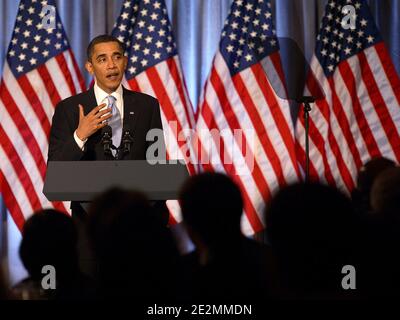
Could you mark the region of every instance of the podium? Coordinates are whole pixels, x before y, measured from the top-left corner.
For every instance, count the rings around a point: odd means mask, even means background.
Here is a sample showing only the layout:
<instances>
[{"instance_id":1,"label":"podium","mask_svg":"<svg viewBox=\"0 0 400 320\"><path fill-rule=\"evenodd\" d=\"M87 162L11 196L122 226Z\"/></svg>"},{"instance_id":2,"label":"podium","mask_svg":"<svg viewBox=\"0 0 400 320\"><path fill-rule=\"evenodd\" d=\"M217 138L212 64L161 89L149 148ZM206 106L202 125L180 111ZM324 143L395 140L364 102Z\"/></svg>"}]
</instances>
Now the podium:
<instances>
[{"instance_id":1,"label":"podium","mask_svg":"<svg viewBox=\"0 0 400 320\"><path fill-rule=\"evenodd\" d=\"M163 163L151 164L145 160L126 160L124 161L49 161L48 163L43 192L49 201L67 201L90 202L95 197L101 193L112 187L118 187L129 190L135 190L143 192L150 200L169 200L178 199L178 192L184 181L188 178L189 174L185 165L177 160L165 161Z\"/></svg>"}]
</instances>

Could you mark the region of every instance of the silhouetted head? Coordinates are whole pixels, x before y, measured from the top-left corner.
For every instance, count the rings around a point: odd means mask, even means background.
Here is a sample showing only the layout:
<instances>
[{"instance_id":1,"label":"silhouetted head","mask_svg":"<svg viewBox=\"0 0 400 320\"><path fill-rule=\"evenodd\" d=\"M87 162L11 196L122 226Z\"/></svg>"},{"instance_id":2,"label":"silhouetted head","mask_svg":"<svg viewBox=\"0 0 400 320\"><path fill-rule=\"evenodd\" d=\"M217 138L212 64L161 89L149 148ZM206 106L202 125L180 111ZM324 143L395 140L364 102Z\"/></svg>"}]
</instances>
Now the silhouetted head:
<instances>
[{"instance_id":1,"label":"silhouetted head","mask_svg":"<svg viewBox=\"0 0 400 320\"><path fill-rule=\"evenodd\" d=\"M240 227L241 217L243 209L243 203L239 187L227 176L219 173L203 173L189 178L184 185L180 193L181 206L184 222L208 245L215 244L224 239L229 239L237 237L241 235Z\"/></svg>"},{"instance_id":2,"label":"silhouetted head","mask_svg":"<svg viewBox=\"0 0 400 320\"><path fill-rule=\"evenodd\" d=\"M128 191L117 188L113 188L102 194L93 201L89 211L89 232L96 250L100 254L121 254L120 250L124 250L133 245L138 248L152 243L159 240L153 237L165 232L166 228L164 223L159 216L154 213L145 195L139 192L133 191ZM131 251L126 253L130 255Z\"/></svg>"},{"instance_id":3,"label":"silhouetted head","mask_svg":"<svg viewBox=\"0 0 400 320\"><path fill-rule=\"evenodd\" d=\"M285 243L289 246L310 246L315 247L319 246L330 249L324 246L329 243L334 246L340 244L340 238L338 242L338 233L342 237L347 235L338 232L345 231L348 227L352 227L354 222L354 217L350 199L339 191L331 187L315 183L298 183L280 190L267 206L266 219L268 236L272 245L280 245ZM322 244L321 240L327 242Z\"/></svg>"},{"instance_id":4,"label":"silhouetted head","mask_svg":"<svg viewBox=\"0 0 400 320\"><path fill-rule=\"evenodd\" d=\"M374 213L378 214L388 222L395 222L398 224L400 221L400 168L398 167L387 169L377 176L371 190L371 205Z\"/></svg>"},{"instance_id":5,"label":"silhouetted head","mask_svg":"<svg viewBox=\"0 0 400 320\"><path fill-rule=\"evenodd\" d=\"M354 245L353 241L358 230L350 199L335 189L327 186L314 183L295 184L280 190L272 200L267 208L266 215L267 231L268 237L284 269L300 288L307 290L318 290L324 288L340 288L341 270L344 265L353 264Z\"/></svg>"},{"instance_id":6,"label":"silhouetted head","mask_svg":"<svg viewBox=\"0 0 400 320\"><path fill-rule=\"evenodd\" d=\"M166 290L166 282L172 274L171 267L178 255L170 230L166 227L160 216L154 213L145 195L139 192L129 191L113 188L97 197L92 203L89 211L88 228L98 264L100 281L106 295L119 295L126 296L129 290L131 295L140 294L144 296L157 294Z\"/></svg>"},{"instance_id":7,"label":"silhouetted head","mask_svg":"<svg viewBox=\"0 0 400 320\"><path fill-rule=\"evenodd\" d=\"M397 297L400 284L400 259L398 254L398 250L400 246L400 168L396 167L387 169L379 174L374 181L371 190L371 208L368 223L368 232L367 245L363 252L366 268L365 281L364 285L370 297ZM376 270L384 267L384 272L377 273Z\"/></svg>"},{"instance_id":8,"label":"silhouetted head","mask_svg":"<svg viewBox=\"0 0 400 320\"><path fill-rule=\"evenodd\" d=\"M356 207L358 211L363 213L363 214L367 213L371 210L370 195L371 189L374 182L380 173L390 168L394 168L397 164L395 162L389 159L382 157L378 157L370 160L363 166L360 168L357 179L357 186L352 193L352 197Z\"/></svg>"},{"instance_id":9,"label":"silhouetted head","mask_svg":"<svg viewBox=\"0 0 400 320\"><path fill-rule=\"evenodd\" d=\"M27 220L23 228L22 236L22 240L19 251L21 259L25 267L32 278L37 280L43 278L42 270L43 266L48 265L54 266L56 270L57 279L74 274L78 271L77 244L77 232L73 221L70 216L52 209L37 211Z\"/></svg>"}]
</instances>

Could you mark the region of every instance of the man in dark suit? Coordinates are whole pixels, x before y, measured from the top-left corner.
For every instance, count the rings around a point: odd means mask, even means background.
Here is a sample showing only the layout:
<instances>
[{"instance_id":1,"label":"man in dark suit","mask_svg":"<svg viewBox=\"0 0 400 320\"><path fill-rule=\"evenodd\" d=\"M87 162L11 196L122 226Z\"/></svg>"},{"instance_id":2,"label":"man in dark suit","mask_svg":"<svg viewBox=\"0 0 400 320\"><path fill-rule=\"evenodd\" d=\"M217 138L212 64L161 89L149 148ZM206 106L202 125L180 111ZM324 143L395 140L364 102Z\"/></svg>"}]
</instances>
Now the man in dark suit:
<instances>
[{"instance_id":1,"label":"man in dark suit","mask_svg":"<svg viewBox=\"0 0 400 320\"><path fill-rule=\"evenodd\" d=\"M124 54L124 46L115 38L108 35L101 35L93 39L87 48L87 61L85 66L87 70L95 79L94 87L85 92L71 97L60 102L56 107L52 122L50 137L48 157L48 161L101 160L110 160L117 156L114 149L113 154L105 153L102 140L107 125L113 127L113 143L117 148L121 142L122 133L128 131L132 139L131 149L129 153L123 154L118 159L135 160L143 160L155 157L165 159L165 144L162 132L162 125L158 101L154 98L145 94L131 91L122 87L121 83L127 64L127 58ZM155 141L147 141L146 136L150 130L156 130ZM74 212L78 211L77 203L73 203L71 207ZM154 142L156 147L148 149ZM158 150L155 152L146 152L149 150ZM119 132L118 140L114 139Z\"/></svg>"},{"instance_id":2,"label":"man in dark suit","mask_svg":"<svg viewBox=\"0 0 400 320\"><path fill-rule=\"evenodd\" d=\"M115 38L108 35L101 35L93 39L87 48L87 61L85 66L87 70L95 79L94 87L85 92L71 97L60 102L56 107L52 122L49 145L48 161L76 161L99 160L111 160L115 158L126 160L165 159L165 145L158 101L154 98L144 94L128 90L122 87L121 83L127 64L127 58L124 54L124 46ZM87 273L91 274L93 270L91 255L84 232L87 206L77 202L71 202L72 216L77 223L79 235L79 251L81 268ZM120 146L124 131L128 131L132 140L129 153L105 152L102 140L107 129L109 125L112 129L112 144L116 147ZM168 221L168 213L164 201L156 201L153 205L155 210L159 211L164 221ZM147 141L146 136L150 130L154 130L152 136L155 141ZM149 148L154 143L156 144Z\"/></svg>"},{"instance_id":3,"label":"man in dark suit","mask_svg":"<svg viewBox=\"0 0 400 320\"><path fill-rule=\"evenodd\" d=\"M133 139L132 149L130 153L123 156L122 159L146 159L146 152L148 148L155 141L146 141L146 136L149 130L156 129L159 133L163 132L158 101L154 98L144 94L128 90L122 87L121 83L127 64L127 58L124 54L123 44L113 37L108 35L102 35L93 39L87 49L87 61L85 66L88 72L95 77L94 87L85 92L68 98L60 102L57 106L53 117L48 157L48 161L89 160L105 160L112 159L111 155L105 154L101 140L104 132L103 128L114 121L118 121L123 133L128 131ZM162 141L157 141L158 151L165 153L164 139L159 139ZM114 106L110 107L110 100L111 96ZM121 141L119 140L114 146L118 147ZM116 106L116 111L111 109Z\"/></svg>"}]
</instances>

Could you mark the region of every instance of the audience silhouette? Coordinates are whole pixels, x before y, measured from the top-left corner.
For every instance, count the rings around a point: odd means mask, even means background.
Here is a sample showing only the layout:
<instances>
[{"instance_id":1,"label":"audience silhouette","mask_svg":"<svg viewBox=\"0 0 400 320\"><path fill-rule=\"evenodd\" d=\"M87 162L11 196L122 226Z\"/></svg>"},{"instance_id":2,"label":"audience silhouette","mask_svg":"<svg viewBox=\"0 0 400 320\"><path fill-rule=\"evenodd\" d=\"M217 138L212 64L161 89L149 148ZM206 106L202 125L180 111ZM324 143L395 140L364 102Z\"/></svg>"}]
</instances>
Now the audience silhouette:
<instances>
[{"instance_id":1,"label":"audience silhouette","mask_svg":"<svg viewBox=\"0 0 400 320\"><path fill-rule=\"evenodd\" d=\"M115 188L96 198L89 210L88 229L97 265L97 274L98 286L101 298L137 298L150 299L163 297L174 300L179 292L178 269L179 255L171 233L162 217L152 208L144 195L138 192L126 191Z\"/></svg>"},{"instance_id":2,"label":"audience silhouette","mask_svg":"<svg viewBox=\"0 0 400 320\"><path fill-rule=\"evenodd\" d=\"M366 288L365 289L367 296L372 298L381 297L398 297L400 286L400 259L398 252L400 245L400 167L394 167L382 171L376 178L371 186L370 205L371 210L367 220L367 229L365 242L361 250L364 259L363 264L365 268L363 275L365 279Z\"/></svg>"},{"instance_id":3,"label":"audience silhouette","mask_svg":"<svg viewBox=\"0 0 400 320\"><path fill-rule=\"evenodd\" d=\"M79 271L77 251L77 237L75 225L70 216L52 209L48 209L34 213L25 223L22 234L23 236L20 247L20 256L25 268L29 272L29 277L18 284L14 288L15 295L23 299L85 299L93 297L94 291L93 283ZM54 267L56 288L48 288L43 286L43 278L50 272L42 268L46 266Z\"/></svg>"},{"instance_id":4,"label":"audience silhouette","mask_svg":"<svg viewBox=\"0 0 400 320\"><path fill-rule=\"evenodd\" d=\"M394 168L397 164L395 162L389 159L382 157L377 157L370 160L363 165L360 169L357 178L357 184L356 188L351 192L352 200L357 214L358 214L362 217L366 217L372 210L370 200L371 189L374 182L380 173L390 168Z\"/></svg>"},{"instance_id":5,"label":"audience silhouette","mask_svg":"<svg viewBox=\"0 0 400 320\"><path fill-rule=\"evenodd\" d=\"M93 260L93 280L84 275L79 264L77 224L69 215L53 210L42 210L32 215L24 225L19 255L30 276L8 291L4 278L0 275L0 299L134 299L149 302L204 301L208 299L243 303L257 299L347 299L397 297L400 286L400 258L397 252L400 247L400 169L395 162L385 158L375 158L366 163L360 170L356 188L350 198L335 188L317 183L296 183L280 189L267 204L265 211L266 243L248 238L242 233L243 201L240 189L232 179L224 174L207 172L190 177L181 188L179 196L184 226L195 247L194 252L181 256L166 220L166 206L155 206L140 192L113 188L98 196L91 204L86 218L79 226L83 236L88 239L87 260ZM48 264L56 269L56 289L43 288L43 268ZM343 282L349 269L355 272L350 284Z\"/></svg>"},{"instance_id":6,"label":"audience silhouette","mask_svg":"<svg viewBox=\"0 0 400 320\"><path fill-rule=\"evenodd\" d=\"M267 232L268 238L277 256L282 279L292 298L319 299L337 299L354 298L354 292L345 291L341 285L343 276L342 268L347 265L359 267L359 260L356 255L358 227L357 220L354 213L350 199L335 189L315 183L299 183L281 189L270 203L266 211Z\"/></svg>"},{"instance_id":7,"label":"audience silhouette","mask_svg":"<svg viewBox=\"0 0 400 320\"><path fill-rule=\"evenodd\" d=\"M189 234L196 247L195 251L185 257L185 276L190 288L193 298L246 298L277 297L279 288L276 275L275 262L271 249L267 246L245 237L241 231L241 220L243 209L243 202L239 188L228 176L217 173L204 173L192 177L185 183L181 191L180 196L183 218Z\"/></svg>"}]
</instances>

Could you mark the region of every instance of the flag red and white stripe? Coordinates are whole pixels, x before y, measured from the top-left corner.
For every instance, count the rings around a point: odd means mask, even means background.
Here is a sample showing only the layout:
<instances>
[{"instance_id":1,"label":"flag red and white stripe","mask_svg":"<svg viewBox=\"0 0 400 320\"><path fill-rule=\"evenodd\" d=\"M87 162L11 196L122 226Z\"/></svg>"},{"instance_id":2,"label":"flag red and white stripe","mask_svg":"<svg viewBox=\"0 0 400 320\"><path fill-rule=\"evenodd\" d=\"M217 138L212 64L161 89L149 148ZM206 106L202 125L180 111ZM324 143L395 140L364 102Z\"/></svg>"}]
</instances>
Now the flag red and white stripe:
<instances>
[{"instance_id":1,"label":"flag red and white stripe","mask_svg":"<svg viewBox=\"0 0 400 320\"><path fill-rule=\"evenodd\" d=\"M277 40L272 25L270 1L234 1L223 31L219 50L214 59L211 71L202 95L196 127L199 138L199 156L203 170L223 172L231 176L241 189L244 200L244 212L242 223L242 231L248 235L264 230L265 225L263 217L266 203L278 189L300 178L295 152L294 131L288 102L278 97L266 75L266 70L283 79ZM253 37L245 41L247 32ZM221 135L218 137L209 133L213 131ZM251 19L259 21L256 23L248 23ZM260 55L254 54L255 49ZM235 135L235 131L242 134Z\"/></svg>"},{"instance_id":2,"label":"flag red and white stripe","mask_svg":"<svg viewBox=\"0 0 400 320\"><path fill-rule=\"evenodd\" d=\"M48 32L44 29L39 30L35 22L43 20L39 16L43 5L29 1L21 1L18 13L17 20L4 67L0 88L0 189L6 206L19 229L23 227L24 222L34 211L44 208L54 208L64 211L70 210L67 204L58 202L50 203L42 193L46 169L49 133L55 105L61 100L84 90L84 83L64 33L58 15L56 19L56 24L52 32ZM19 35L26 31L23 48L17 57L14 47L23 40ZM34 35L49 39L49 44L46 48L34 40ZM50 58L42 60L35 53L42 54L45 50ZM29 19L34 22L30 26L20 21ZM28 70L23 64L27 59L32 67ZM48 5L56 5L52 1L48 1ZM51 44L58 46L52 51ZM28 8L36 9L28 12Z\"/></svg>"},{"instance_id":3,"label":"flag red and white stripe","mask_svg":"<svg viewBox=\"0 0 400 320\"><path fill-rule=\"evenodd\" d=\"M167 158L172 159L185 159L190 174L194 174L197 170L196 160L191 141L195 124L193 109L188 96L180 63L164 0L159 0L154 2L145 0L128 0L123 3L121 11L114 28L112 34L127 46L128 64L123 84L132 90L148 94L158 99L160 105L164 134L167 150ZM167 205L170 210L172 223L181 221L179 205L176 201L168 200Z\"/></svg>"},{"instance_id":4,"label":"flag red and white stripe","mask_svg":"<svg viewBox=\"0 0 400 320\"><path fill-rule=\"evenodd\" d=\"M335 186L346 192L351 192L356 183L357 173L362 165L372 158L382 156L400 162L400 81L384 43L379 34L365 1L330 1L327 6L327 10L317 42L316 51L311 63L311 73L308 83L308 89L316 80L324 92L325 98L317 101L310 114L310 177ZM340 28L340 8L345 5L354 5L358 18L355 30ZM300 162L304 167L305 161L305 134L303 117L299 116L296 132L297 140L297 150ZM340 51L330 52L332 42L341 47Z\"/></svg>"}]
</instances>

